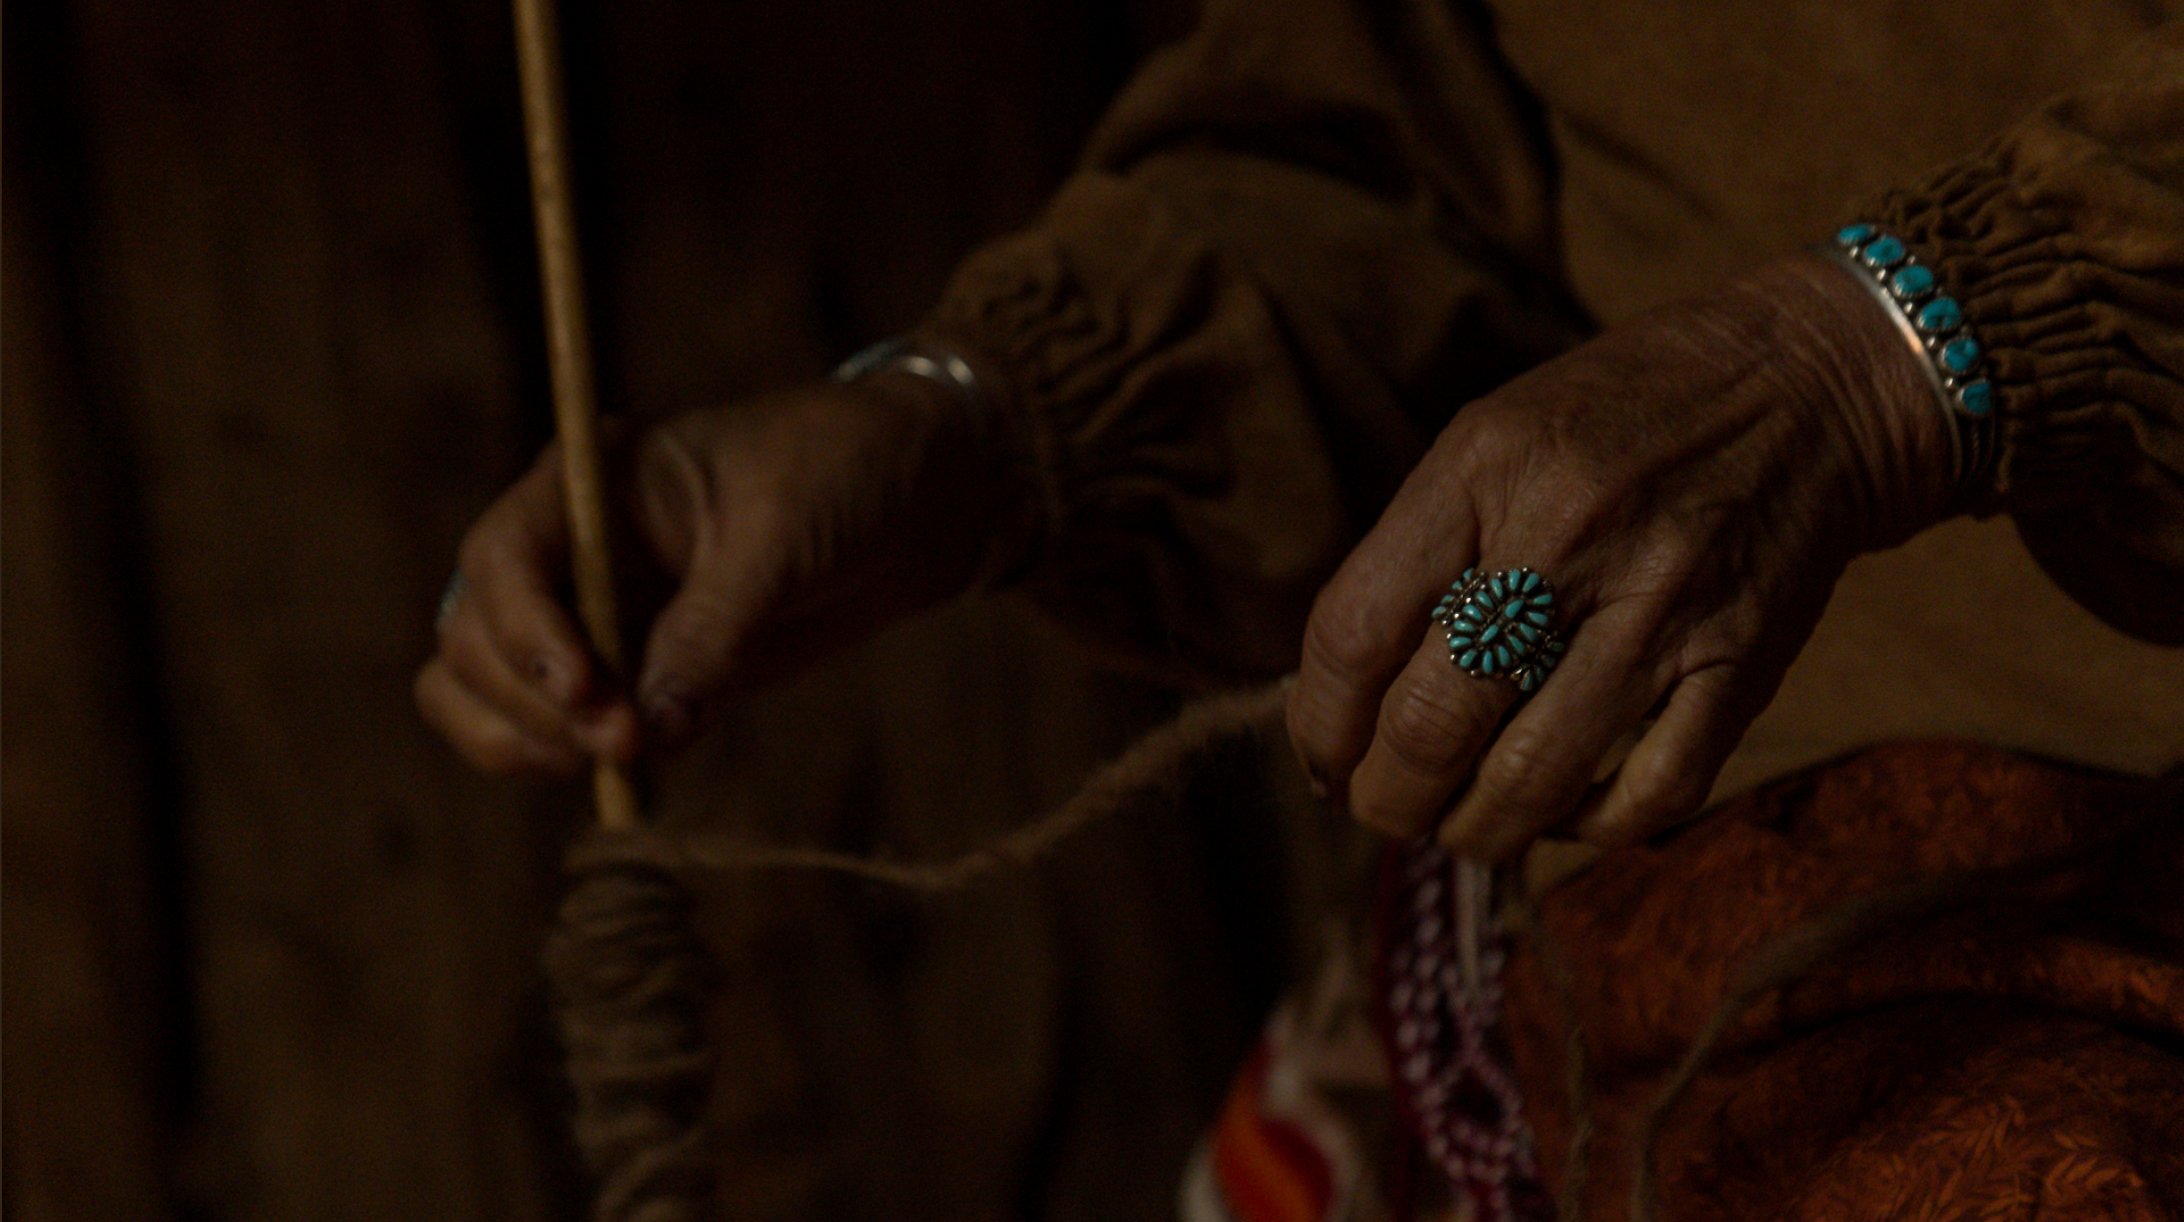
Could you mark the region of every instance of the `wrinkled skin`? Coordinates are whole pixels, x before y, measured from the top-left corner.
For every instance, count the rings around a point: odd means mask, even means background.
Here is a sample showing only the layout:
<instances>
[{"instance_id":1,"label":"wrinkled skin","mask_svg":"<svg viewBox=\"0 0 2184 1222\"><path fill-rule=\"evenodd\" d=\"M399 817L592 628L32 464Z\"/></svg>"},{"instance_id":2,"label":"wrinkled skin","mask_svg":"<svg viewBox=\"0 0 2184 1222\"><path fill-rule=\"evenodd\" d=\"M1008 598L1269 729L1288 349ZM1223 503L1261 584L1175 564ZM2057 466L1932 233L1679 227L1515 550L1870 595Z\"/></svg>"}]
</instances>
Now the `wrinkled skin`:
<instances>
[{"instance_id":1,"label":"wrinkled skin","mask_svg":"<svg viewBox=\"0 0 2184 1222\"><path fill-rule=\"evenodd\" d=\"M1800 255L1708 298L1676 304L1603 335L1461 410L1315 604L1289 709L1290 735L1308 770L1364 823L1400 837L1436 832L1450 848L1487 860L1506 858L1543 832L1572 823L1585 838L1611 844L1643 836L1691 813L1811 632L1843 567L1858 553L1899 541L1944 512L1950 438L1917 361L1864 291L1839 269ZM1514 684L1457 671L1426 613L1451 578L1470 565L1534 568L1555 584L1567 656L1521 709ZM1592 784L1613 749L1655 711L1657 719L1606 784Z\"/></svg>"},{"instance_id":2,"label":"wrinkled skin","mask_svg":"<svg viewBox=\"0 0 2184 1222\"><path fill-rule=\"evenodd\" d=\"M1917 362L1861 287L1815 257L1797 255L1712 294L1623 325L1462 409L1315 603L1287 719L1297 753L1317 782L1365 823L1399 837L1433 834L1463 853L1499 860L1556 827L1609 844L1639 837L1690 814L1810 633L1842 569L1856 554L1902 540L1945 514L1950 440ZM685 739L704 706L842 646L887 621L960 593L1030 508L1019 457L964 405L919 379L885 374L854 387L825 386L656 424L628 446L629 515L671 593L647 634L634 683L619 688L597 673L562 602L567 547L551 452L484 514L465 540L459 561L469 583L416 685L421 711L476 766L498 773L563 773ZM1521 708L1513 685L1456 671L1426 614L1451 577L1473 564L1533 567L1554 581L1569 654ZM1611 777L1596 785L1595 774L1649 717L1657 717Z\"/></svg>"},{"instance_id":3,"label":"wrinkled skin","mask_svg":"<svg viewBox=\"0 0 2184 1222\"><path fill-rule=\"evenodd\" d=\"M621 447L609 485L629 491L624 524L640 545L621 549L631 583L669 591L642 638L633 681L618 685L600 672L566 603L568 544L556 453L550 450L482 515L461 544L458 562L467 586L440 629L438 651L416 678L415 695L423 717L479 769L501 775L574 774L595 757L627 762L646 748L671 750L689 737L708 704L785 674L966 588L1024 498L989 425L924 379L889 373L849 386L822 384L722 409L687 412L658 423Z\"/></svg>"}]
</instances>

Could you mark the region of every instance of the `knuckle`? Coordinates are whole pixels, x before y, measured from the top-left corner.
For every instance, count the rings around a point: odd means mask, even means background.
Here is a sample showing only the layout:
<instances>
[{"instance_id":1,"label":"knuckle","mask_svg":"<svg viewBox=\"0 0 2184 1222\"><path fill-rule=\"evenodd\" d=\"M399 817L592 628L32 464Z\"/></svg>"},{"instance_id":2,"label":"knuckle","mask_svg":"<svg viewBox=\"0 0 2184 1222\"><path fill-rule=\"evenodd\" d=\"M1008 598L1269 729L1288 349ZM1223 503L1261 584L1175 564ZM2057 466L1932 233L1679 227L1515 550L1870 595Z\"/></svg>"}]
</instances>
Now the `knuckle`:
<instances>
[{"instance_id":1,"label":"knuckle","mask_svg":"<svg viewBox=\"0 0 2184 1222\"><path fill-rule=\"evenodd\" d=\"M1629 513L1629 504L1607 474L1588 462L1562 462L1536 480L1536 487L1553 490L1553 497L1539 499L1537 511L1528 508L1525 515L1540 538L1540 552L1545 564L1563 573L1598 539L1618 532Z\"/></svg>"},{"instance_id":2,"label":"knuckle","mask_svg":"<svg viewBox=\"0 0 2184 1222\"><path fill-rule=\"evenodd\" d=\"M1719 568L1720 556L1708 556L1698 542L1677 532L1650 541L1632 562L1626 574L1625 584L1632 589L1652 596L1660 601L1682 601L1700 576L1710 566Z\"/></svg>"},{"instance_id":3,"label":"knuckle","mask_svg":"<svg viewBox=\"0 0 2184 1222\"><path fill-rule=\"evenodd\" d=\"M1375 673L1389 649L1388 632L1353 598L1338 597L1322 598L1308 620L1302 647L1306 665L1321 667L1339 680L1354 681Z\"/></svg>"},{"instance_id":4,"label":"knuckle","mask_svg":"<svg viewBox=\"0 0 2184 1222\"><path fill-rule=\"evenodd\" d=\"M1543 478L1555 491L1561 519L1574 535L1622 514L1625 498L1616 476L1605 463L1595 459L1565 457L1550 468Z\"/></svg>"},{"instance_id":5,"label":"knuckle","mask_svg":"<svg viewBox=\"0 0 2184 1222\"><path fill-rule=\"evenodd\" d=\"M1692 767L1676 765L1641 765L1636 772L1625 777L1633 831L1646 831L1677 821L1693 812L1703 803L1708 786Z\"/></svg>"},{"instance_id":6,"label":"knuckle","mask_svg":"<svg viewBox=\"0 0 2184 1222\"><path fill-rule=\"evenodd\" d=\"M490 510L465 533L457 548L457 563L468 579L473 582L480 580L483 574L489 573L506 550L506 543L495 514Z\"/></svg>"},{"instance_id":7,"label":"knuckle","mask_svg":"<svg viewBox=\"0 0 2184 1222\"><path fill-rule=\"evenodd\" d=\"M1391 692L1381 716L1379 740L1396 761L1412 771L1437 776L1453 772L1467 762L1471 752L1471 741L1479 726L1482 714L1449 685L1404 681Z\"/></svg>"},{"instance_id":8,"label":"knuckle","mask_svg":"<svg viewBox=\"0 0 2184 1222\"><path fill-rule=\"evenodd\" d=\"M1558 760L1553 746L1541 731L1512 726L1503 736L1481 768L1475 787L1482 800L1501 812L1525 818L1549 815L1566 783L1562 762Z\"/></svg>"},{"instance_id":9,"label":"knuckle","mask_svg":"<svg viewBox=\"0 0 2184 1222\"><path fill-rule=\"evenodd\" d=\"M1533 417L1526 413L1492 409L1496 406L1489 398L1458 414L1454 422L1438 437L1436 447L1458 471L1472 475L1495 471L1525 461L1532 449Z\"/></svg>"},{"instance_id":10,"label":"knuckle","mask_svg":"<svg viewBox=\"0 0 2184 1222\"><path fill-rule=\"evenodd\" d=\"M1705 636L1711 638L1712 649L1694 649L1690 665L1703 666L1718 659L1748 659L1760 652L1769 632L1769 618L1762 607L1754 600L1737 600L1717 611Z\"/></svg>"},{"instance_id":11,"label":"knuckle","mask_svg":"<svg viewBox=\"0 0 2184 1222\"><path fill-rule=\"evenodd\" d=\"M726 645L725 634L736 621L738 608L733 600L721 593L702 587L686 587L676 598L673 615L662 619L658 624L659 644L673 654L701 652Z\"/></svg>"}]
</instances>

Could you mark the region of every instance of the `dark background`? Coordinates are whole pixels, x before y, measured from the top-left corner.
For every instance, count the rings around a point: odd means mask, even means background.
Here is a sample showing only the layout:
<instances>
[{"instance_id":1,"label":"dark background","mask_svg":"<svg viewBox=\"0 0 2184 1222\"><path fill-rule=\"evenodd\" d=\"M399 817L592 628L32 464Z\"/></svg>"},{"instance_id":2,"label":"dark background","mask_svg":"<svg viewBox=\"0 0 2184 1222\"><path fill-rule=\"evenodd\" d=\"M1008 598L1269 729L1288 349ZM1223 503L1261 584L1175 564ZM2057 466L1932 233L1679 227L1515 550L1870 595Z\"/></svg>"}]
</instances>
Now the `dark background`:
<instances>
[{"instance_id":1,"label":"dark background","mask_svg":"<svg viewBox=\"0 0 2184 1222\"><path fill-rule=\"evenodd\" d=\"M460 531L545 438L547 416L508 15L494 0L146 3L10 3L4 32L5 1208L16 1219L529 1219L573 1216L579 1200L535 959L580 795L471 778L415 721L407 692ZM705 887L707 927L722 958L720 1158L742 1217L1132 1216L1169 1211L1176 1171L1303 938L1277 854L1249 815L1250 760L1210 768L1191 817L1154 812L1097 835L1038 876L930 905L814 879L720 880ZM1102 107L1146 51L1187 26L1182 0L807 0L763 5L579 5L564 14L606 400L636 413L727 400L798 379L917 319L963 251L1033 216ZM664 785L669 820L919 856L973 844L1054 799L1175 699L1103 672L1020 606L995 598L930 617L735 712Z\"/></svg>"}]
</instances>

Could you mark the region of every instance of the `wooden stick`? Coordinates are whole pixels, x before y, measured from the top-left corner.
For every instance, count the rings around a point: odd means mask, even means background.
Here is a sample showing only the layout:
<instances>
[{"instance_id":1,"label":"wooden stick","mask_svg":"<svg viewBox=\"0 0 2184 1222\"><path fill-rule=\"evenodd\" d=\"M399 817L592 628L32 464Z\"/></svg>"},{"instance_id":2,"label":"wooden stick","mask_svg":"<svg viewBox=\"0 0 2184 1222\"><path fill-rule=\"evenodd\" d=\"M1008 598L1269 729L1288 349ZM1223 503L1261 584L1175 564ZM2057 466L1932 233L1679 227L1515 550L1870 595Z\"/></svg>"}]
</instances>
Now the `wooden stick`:
<instances>
[{"instance_id":1,"label":"wooden stick","mask_svg":"<svg viewBox=\"0 0 2184 1222\"><path fill-rule=\"evenodd\" d=\"M558 25L553 0L514 0L515 26L556 427L571 533L572 561L579 612L597 656L617 679L625 673L598 450L595 387L569 170L568 144ZM609 831L629 831L639 826L638 803L628 770L603 761L593 770L597 822Z\"/></svg>"}]
</instances>

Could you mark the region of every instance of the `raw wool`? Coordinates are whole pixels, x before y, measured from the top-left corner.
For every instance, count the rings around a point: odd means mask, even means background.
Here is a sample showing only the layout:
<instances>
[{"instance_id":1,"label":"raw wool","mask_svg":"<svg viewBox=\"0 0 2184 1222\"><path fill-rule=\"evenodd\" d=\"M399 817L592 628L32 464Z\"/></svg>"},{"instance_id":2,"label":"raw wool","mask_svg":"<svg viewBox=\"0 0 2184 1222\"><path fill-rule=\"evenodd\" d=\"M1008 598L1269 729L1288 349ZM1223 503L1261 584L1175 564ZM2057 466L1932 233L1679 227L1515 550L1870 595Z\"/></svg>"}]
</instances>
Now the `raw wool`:
<instances>
[{"instance_id":1,"label":"raw wool","mask_svg":"<svg viewBox=\"0 0 2184 1222\"><path fill-rule=\"evenodd\" d=\"M693 901L679 874L692 869L721 872L806 871L838 873L921 894L946 894L1037 866L1079 834L1155 797L1179 797L1195 760L1223 740L1263 731L1280 719L1290 680L1206 697L1142 738L1090 778L1072 798L1038 819L949 861L903 862L813 847L769 845L712 837L673 838L650 830L593 834L573 848L567 861L571 885L545 956L575 1099L574 1134L595 1183L593 1222L697 1222L715 1214L714 1179L706 1151L704 1116L712 1063L703 1019L718 976L693 925Z\"/></svg>"},{"instance_id":2,"label":"raw wool","mask_svg":"<svg viewBox=\"0 0 2184 1222\"><path fill-rule=\"evenodd\" d=\"M704 944L694 929L692 897L678 876L656 867L627 861L589 859L582 852L572 855L570 888L544 955L576 1106L574 1137L595 1182L592 1216L597 1222L697 1222L713 1213L714 1178L703 1126L712 1066L704 1019L717 976Z\"/></svg>"},{"instance_id":3,"label":"raw wool","mask_svg":"<svg viewBox=\"0 0 2184 1222\"><path fill-rule=\"evenodd\" d=\"M710 1062L703 1047L703 1015L714 980L702 943L691 929L691 900L678 872L820 871L926 895L949 894L1039 866L1079 835L1157 796L1180 794L1195 759L1226 739L1276 730L1292 677L1265 686L1211 696L1189 705L1094 774L1071 799L1022 827L950 860L907 862L816 847L773 845L709 836L675 838L650 830L593 836L570 853L574 884L549 953L577 1097L579 1143L601 1184L592 1217L598 1222L694 1222L711 1214L712 1176L703 1156L702 1123ZM1761 999L1869 939L2044 877L2069 863L2052 862L2033 870L1985 871L1931 880L1845 901L1792 928L1753 953L1641 1119L1633 1146L1632 1218L1644 1222L1661 1216L1656 1152L1667 1118L1742 1016ZM1572 1126L1556 1210L1563 1222L1580 1218L1595 1132L1584 1030L1575 1011L1570 968L1539 917L1539 897L1511 885L1504 917L1540 960L1567 1031L1564 1075Z\"/></svg>"},{"instance_id":4,"label":"raw wool","mask_svg":"<svg viewBox=\"0 0 2184 1222\"><path fill-rule=\"evenodd\" d=\"M602 839L578 850L587 860L617 860L667 869L696 869L736 873L807 870L842 874L917 893L945 895L1000 875L1041 864L1077 835L1151 799L1176 799L1190 780L1191 764L1220 741L1267 732L1282 717L1290 677L1259 687L1215 694L1187 705L1169 722L1150 731L1090 777L1071 798L1035 820L951 859L932 862L905 862L815 847L761 844L728 837L700 835L675 838L651 832Z\"/></svg>"}]
</instances>

